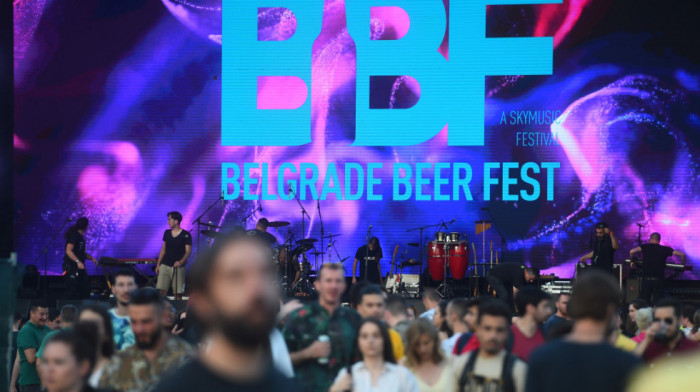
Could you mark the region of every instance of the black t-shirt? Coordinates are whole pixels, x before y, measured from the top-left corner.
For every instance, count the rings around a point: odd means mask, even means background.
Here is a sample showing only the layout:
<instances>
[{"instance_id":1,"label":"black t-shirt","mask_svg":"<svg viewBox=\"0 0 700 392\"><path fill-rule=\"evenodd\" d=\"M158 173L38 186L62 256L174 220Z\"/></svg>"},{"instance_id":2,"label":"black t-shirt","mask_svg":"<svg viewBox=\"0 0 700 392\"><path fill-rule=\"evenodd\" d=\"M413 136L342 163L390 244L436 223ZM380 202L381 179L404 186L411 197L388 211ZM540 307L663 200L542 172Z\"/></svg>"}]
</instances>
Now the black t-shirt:
<instances>
[{"instance_id":1,"label":"black t-shirt","mask_svg":"<svg viewBox=\"0 0 700 392\"><path fill-rule=\"evenodd\" d=\"M219 392L259 392L272 391L297 392L301 391L299 387L293 379L289 379L285 377L276 370L271 367L261 379L247 381L227 379L206 367L197 359L186 364L180 368L164 376L154 390L154 392L190 392L194 391Z\"/></svg>"},{"instance_id":2,"label":"black t-shirt","mask_svg":"<svg viewBox=\"0 0 700 392\"><path fill-rule=\"evenodd\" d=\"M619 392L624 391L630 376L637 367L641 365L640 359L633 355L618 349L606 343L592 344L580 344L563 340L555 340L535 350L530 357L525 392L558 392L562 391L575 392Z\"/></svg>"},{"instance_id":3,"label":"black t-shirt","mask_svg":"<svg viewBox=\"0 0 700 392\"><path fill-rule=\"evenodd\" d=\"M375 283L380 283L380 275L378 269L379 260L383 257L382 248L375 248L375 250L368 252L368 246L365 245L358 248L355 257L359 263L359 276L357 276L357 280L365 280L365 260L366 262L368 271L366 277L368 281Z\"/></svg>"},{"instance_id":4,"label":"black t-shirt","mask_svg":"<svg viewBox=\"0 0 700 392\"><path fill-rule=\"evenodd\" d=\"M611 238L609 234L605 234L600 238L595 236L593 243L593 254L591 264L594 267L608 272L612 272L614 260L614 251Z\"/></svg>"},{"instance_id":5,"label":"black t-shirt","mask_svg":"<svg viewBox=\"0 0 700 392\"><path fill-rule=\"evenodd\" d=\"M174 238L172 234L172 228L164 231L163 240L165 243L165 253L162 260L162 264L172 267L177 262L183 258L186 252L186 245L192 245L192 238L190 233L184 229Z\"/></svg>"},{"instance_id":6,"label":"black t-shirt","mask_svg":"<svg viewBox=\"0 0 700 392\"><path fill-rule=\"evenodd\" d=\"M503 262L492 267L489 273L492 276L497 278L506 286L513 286L519 289L523 287L525 283L524 272L526 265L514 262Z\"/></svg>"},{"instance_id":7,"label":"black t-shirt","mask_svg":"<svg viewBox=\"0 0 700 392\"><path fill-rule=\"evenodd\" d=\"M87 256L86 251L85 237L76 230L70 230L67 235L66 241L66 245L70 244L74 245L72 250L75 255L81 262L85 261ZM64 261L69 262L76 262L70 258L69 258L67 254L64 254Z\"/></svg>"},{"instance_id":8,"label":"black t-shirt","mask_svg":"<svg viewBox=\"0 0 700 392\"><path fill-rule=\"evenodd\" d=\"M667 258L673 255L673 249L669 247L658 244L649 243L641 245L643 255L642 274L643 277L652 277L660 279L663 279L665 275L665 266Z\"/></svg>"}]
</instances>

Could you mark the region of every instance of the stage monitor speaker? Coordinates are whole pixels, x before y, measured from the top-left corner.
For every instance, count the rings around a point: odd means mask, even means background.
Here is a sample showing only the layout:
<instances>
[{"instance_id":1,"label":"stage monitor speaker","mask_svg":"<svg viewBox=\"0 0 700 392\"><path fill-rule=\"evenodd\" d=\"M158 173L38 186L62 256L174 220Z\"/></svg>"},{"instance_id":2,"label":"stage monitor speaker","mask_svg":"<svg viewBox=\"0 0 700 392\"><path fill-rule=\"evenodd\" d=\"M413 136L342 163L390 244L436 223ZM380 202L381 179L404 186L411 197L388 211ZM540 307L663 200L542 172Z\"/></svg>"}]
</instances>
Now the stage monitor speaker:
<instances>
[{"instance_id":1,"label":"stage monitor speaker","mask_svg":"<svg viewBox=\"0 0 700 392\"><path fill-rule=\"evenodd\" d=\"M625 302L629 302L636 299L640 297L640 293L642 284L642 280L638 278L628 278L626 282L625 291Z\"/></svg>"}]
</instances>

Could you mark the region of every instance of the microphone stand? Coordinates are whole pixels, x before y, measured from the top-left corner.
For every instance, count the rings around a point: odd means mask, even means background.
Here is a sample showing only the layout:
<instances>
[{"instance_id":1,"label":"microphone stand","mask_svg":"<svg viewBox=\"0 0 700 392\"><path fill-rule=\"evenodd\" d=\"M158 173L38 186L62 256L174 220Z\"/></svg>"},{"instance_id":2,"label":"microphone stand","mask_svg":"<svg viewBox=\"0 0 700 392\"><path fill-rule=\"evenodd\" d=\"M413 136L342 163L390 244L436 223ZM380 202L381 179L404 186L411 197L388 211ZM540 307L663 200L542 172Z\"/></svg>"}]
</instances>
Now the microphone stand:
<instances>
[{"instance_id":1,"label":"microphone stand","mask_svg":"<svg viewBox=\"0 0 700 392\"><path fill-rule=\"evenodd\" d=\"M320 205L320 201L321 200L317 199L317 208L319 215L320 222L321 228L321 237L320 241L321 241L320 245L321 251L321 264L323 264L323 256L325 255L326 251L324 247L324 226L322 218ZM318 271L318 262L316 266L316 267ZM318 259L317 257L316 260Z\"/></svg>"},{"instance_id":2,"label":"microphone stand","mask_svg":"<svg viewBox=\"0 0 700 392\"><path fill-rule=\"evenodd\" d=\"M308 217L310 221L311 219L307 212L300 201L297 195L291 187L290 186L290 191L294 196L300 207L302 215L302 239L306 238L305 225L304 216Z\"/></svg>"},{"instance_id":3,"label":"microphone stand","mask_svg":"<svg viewBox=\"0 0 700 392\"><path fill-rule=\"evenodd\" d=\"M241 224L245 230L246 223L247 225L247 220L258 211L262 211L262 207L260 206L259 206L252 211L252 212L242 219L240 220Z\"/></svg>"},{"instance_id":4,"label":"microphone stand","mask_svg":"<svg viewBox=\"0 0 700 392\"><path fill-rule=\"evenodd\" d=\"M48 262L48 248L53 241L58 235L59 233L63 232L65 226L72 220L68 217L63 223L59 230L55 232L34 260L32 264L36 264L39 258L44 254L44 297L48 298L47 270Z\"/></svg>"},{"instance_id":5,"label":"microphone stand","mask_svg":"<svg viewBox=\"0 0 700 392\"><path fill-rule=\"evenodd\" d=\"M221 195L198 217L192 222L192 225L197 225L197 255L199 258L200 252L200 245L201 223L201 219L221 200L223 204L224 199L223 190L221 194Z\"/></svg>"},{"instance_id":6,"label":"microphone stand","mask_svg":"<svg viewBox=\"0 0 700 392\"><path fill-rule=\"evenodd\" d=\"M408 232L419 230L419 293L422 293L422 287L423 277L422 273L423 257L422 259L424 249L423 240L424 240L423 235L423 231L428 228L435 227L439 226L439 224L434 224L405 230Z\"/></svg>"},{"instance_id":7,"label":"microphone stand","mask_svg":"<svg viewBox=\"0 0 700 392\"><path fill-rule=\"evenodd\" d=\"M484 210L486 211L490 218L501 240L501 262L505 261L504 254L505 247L507 246L507 243L500 229L500 225L498 225L494 217L491 212L490 207L485 207Z\"/></svg>"}]
</instances>

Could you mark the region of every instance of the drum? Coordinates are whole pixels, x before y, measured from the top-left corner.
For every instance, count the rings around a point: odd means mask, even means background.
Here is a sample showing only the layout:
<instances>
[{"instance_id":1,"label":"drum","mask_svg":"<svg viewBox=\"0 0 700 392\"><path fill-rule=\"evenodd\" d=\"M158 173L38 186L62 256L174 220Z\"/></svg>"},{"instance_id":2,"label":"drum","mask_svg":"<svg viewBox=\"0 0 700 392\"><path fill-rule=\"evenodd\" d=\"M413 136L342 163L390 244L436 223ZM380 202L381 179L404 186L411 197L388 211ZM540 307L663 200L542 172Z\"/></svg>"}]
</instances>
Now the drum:
<instances>
[{"instance_id":1,"label":"drum","mask_svg":"<svg viewBox=\"0 0 700 392\"><path fill-rule=\"evenodd\" d=\"M431 241L428 245L428 267L430 276L433 280L438 281L443 280L444 276L444 269L445 257L444 244L437 241Z\"/></svg>"},{"instance_id":2,"label":"drum","mask_svg":"<svg viewBox=\"0 0 700 392\"><path fill-rule=\"evenodd\" d=\"M459 242L460 238L460 234L457 232L450 232L448 238L448 242Z\"/></svg>"},{"instance_id":3,"label":"drum","mask_svg":"<svg viewBox=\"0 0 700 392\"><path fill-rule=\"evenodd\" d=\"M460 241L451 246L449 250L449 265L451 273L453 279L464 279L468 266L469 249L467 245L466 241Z\"/></svg>"},{"instance_id":4,"label":"drum","mask_svg":"<svg viewBox=\"0 0 700 392\"><path fill-rule=\"evenodd\" d=\"M447 233L443 232L437 232L436 235L436 241L439 242L445 242L447 237Z\"/></svg>"}]
</instances>

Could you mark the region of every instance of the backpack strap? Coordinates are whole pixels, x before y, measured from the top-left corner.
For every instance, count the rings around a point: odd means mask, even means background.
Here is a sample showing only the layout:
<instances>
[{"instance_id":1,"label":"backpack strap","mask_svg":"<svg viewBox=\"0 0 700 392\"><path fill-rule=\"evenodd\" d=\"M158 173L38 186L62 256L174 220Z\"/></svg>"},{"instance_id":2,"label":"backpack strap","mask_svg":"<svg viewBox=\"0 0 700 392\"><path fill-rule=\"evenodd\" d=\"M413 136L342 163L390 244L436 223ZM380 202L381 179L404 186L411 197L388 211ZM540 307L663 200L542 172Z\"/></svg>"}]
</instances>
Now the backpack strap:
<instances>
[{"instance_id":1,"label":"backpack strap","mask_svg":"<svg viewBox=\"0 0 700 392\"><path fill-rule=\"evenodd\" d=\"M501 378L503 385L503 392L515 392L515 382L513 378L513 369L515 364L518 359L515 355L507 351L504 359L502 371Z\"/></svg>"},{"instance_id":2,"label":"backpack strap","mask_svg":"<svg viewBox=\"0 0 700 392\"><path fill-rule=\"evenodd\" d=\"M479 353L478 349L469 354L469 356L460 376L459 383L459 391L462 392L467 383L468 379L468 375L472 372L477 358Z\"/></svg>"}]
</instances>

